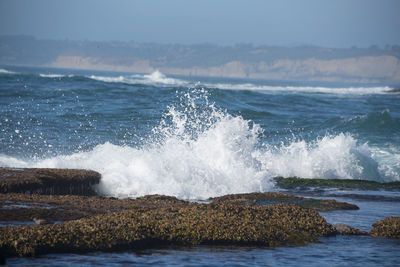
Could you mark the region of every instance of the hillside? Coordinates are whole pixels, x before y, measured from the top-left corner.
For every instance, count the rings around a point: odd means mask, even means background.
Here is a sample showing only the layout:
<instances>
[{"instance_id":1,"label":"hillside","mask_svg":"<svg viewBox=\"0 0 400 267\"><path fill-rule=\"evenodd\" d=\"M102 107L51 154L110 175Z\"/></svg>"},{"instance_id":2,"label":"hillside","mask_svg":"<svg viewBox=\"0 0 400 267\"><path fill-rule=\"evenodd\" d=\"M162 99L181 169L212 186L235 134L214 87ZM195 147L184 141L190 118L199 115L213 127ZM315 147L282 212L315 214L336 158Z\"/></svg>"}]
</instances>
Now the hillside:
<instances>
[{"instance_id":1,"label":"hillside","mask_svg":"<svg viewBox=\"0 0 400 267\"><path fill-rule=\"evenodd\" d=\"M249 44L243 44L232 46L220 46L209 44L188 45L127 42L105 42L54 40L41 40L28 36L0 36L0 65L16 65L98 70L121 71L147 73L158 69L164 73L197 76L207 76L266 79L275 80L328 81L400 84L400 46L387 46L383 49L379 47L339 49L315 47L311 46L289 47L256 46Z\"/></svg>"}]
</instances>

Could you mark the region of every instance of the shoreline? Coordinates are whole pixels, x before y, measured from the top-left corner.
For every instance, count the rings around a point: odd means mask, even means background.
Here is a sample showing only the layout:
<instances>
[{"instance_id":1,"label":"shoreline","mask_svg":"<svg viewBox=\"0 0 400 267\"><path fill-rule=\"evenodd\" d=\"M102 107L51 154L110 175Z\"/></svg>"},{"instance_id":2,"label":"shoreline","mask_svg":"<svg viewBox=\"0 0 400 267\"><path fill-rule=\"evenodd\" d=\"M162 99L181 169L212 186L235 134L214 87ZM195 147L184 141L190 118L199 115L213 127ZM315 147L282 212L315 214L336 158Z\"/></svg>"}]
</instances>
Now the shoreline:
<instances>
[{"instance_id":1,"label":"shoreline","mask_svg":"<svg viewBox=\"0 0 400 267\"><path fill-rule=\"evenodd\" d=\"M0 193L0 221L23 222L30 222L30 225L0 227L0 249L5 257L18 257L34 256L51 253L59 253L101 251L123 251L129 249L139 249L164 245L225 245L273 247L278 246L300 246L315 242L322 237L338 235L358 235L385 236L393 238L400 238L400 217L390 217L373 224L374 228L370 233L342 224L330 224L316 211L359 209L354 205L334 200L324 200L300 197L280 192L271 192L228 195L209 199L207 205L181 200L171 196L153 195L131 199L127 198L123 199L80 194L48 194L57 191L46 190L36 191L42 194L30 194L9 191ZM3 189L7 181L12 184L29 183L37 187L37 181L47 176L52 182L71 181L75 184L90 188L101 180L98 174L92 171L55 169L25 169L1 168L1 173ZM83 189L69 193L91 192ZM93 185L86 182L96 176ZM5 187L17 190L21 187ZM57 177L50 179L50 173ZM32 225L34 220L40 225ZM50 184L43 183L44 188Z\"/></svg>"}]
</instances>

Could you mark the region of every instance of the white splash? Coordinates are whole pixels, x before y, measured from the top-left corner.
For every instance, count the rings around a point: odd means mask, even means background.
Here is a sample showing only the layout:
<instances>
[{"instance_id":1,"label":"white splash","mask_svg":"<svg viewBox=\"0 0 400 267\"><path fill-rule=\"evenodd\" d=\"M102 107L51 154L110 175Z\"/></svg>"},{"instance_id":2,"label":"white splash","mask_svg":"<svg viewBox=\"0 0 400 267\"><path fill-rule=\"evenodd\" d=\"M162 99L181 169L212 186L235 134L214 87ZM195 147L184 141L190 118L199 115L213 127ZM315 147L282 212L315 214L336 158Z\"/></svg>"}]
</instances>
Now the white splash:
<instances>
[{"instance_id":1,"label":"white splash","mask_svg":"<svg viewBox=\"0 0 400 267\"><path fill-rule=\"evenodd\" d=\"M271 176L277 176L290 177L294 176L306 178L351 179L359 179L381 181L381 176L378 170L378 164L372 157L370 149L367 144L358 145L356 139L349 135L341 133L335 136L326 136L320 139L310 142L300 141L294 141L287 145L282 144L278 147L267 146L267 148L260 157L265 169L269 171Z\"/></svg>"},{"instance_id":2,"label":"white splash","mask_svg":"<svg viewBox=\"0 0 400 267\"><path fill-rule=\"evenodd\" d=\"M380 167L374 159L368 144L358 144L356 139L347 134L328 136L309 142L303 141L293 141L275 147L261 142L262 129L258 125L239 116L233 116L209 103L206 92L202 90L195 90L181 96L177 104L169 107L158 126L154 128L152 134L146 138L141 147L118 146L110 143L98 144L93 150L38 160L21 160L0 154L0 166L15 167L79 168L96 170L103 175L98 189L102 194L119 197L135 197L151 194L162 194L176 196L183 199L201 199L228 194L273 190L272 178L276 176L296 176L308 178L339 178L381 180Z\"/></svg>"}]
</instances>

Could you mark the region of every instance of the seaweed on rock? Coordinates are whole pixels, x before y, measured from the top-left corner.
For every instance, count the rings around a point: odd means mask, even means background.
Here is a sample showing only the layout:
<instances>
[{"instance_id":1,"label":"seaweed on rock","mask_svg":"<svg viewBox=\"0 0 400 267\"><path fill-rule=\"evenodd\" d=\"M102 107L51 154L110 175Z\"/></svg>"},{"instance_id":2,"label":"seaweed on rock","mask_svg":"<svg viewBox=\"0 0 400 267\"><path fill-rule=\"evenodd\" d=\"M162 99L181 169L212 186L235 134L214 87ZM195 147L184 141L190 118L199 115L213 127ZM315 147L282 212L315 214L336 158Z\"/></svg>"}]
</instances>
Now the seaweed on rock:
<instances>
[{"instance_id":1,"label":"seaweed on rock","mask_svg":"<svg viewBox=\"0 0 400 267\"><path fill-rule=\"evenodd\" d=\"M370 233L370 235L380 237L384 237L395 238L400 239L400 217L393 217L391 216L384 219L373 224L373 228Z\"/></svg>"},{"instance_id":2,"label":"seaweed on rock","mask_svg":"<svg viewBox=\"0 0 400 267\"><path fill-rule=\"evenodd\" d=\"M62 195L95 195L96 193L92 187L100 182L101 175L95 171L85 170L63 169L27 168L0 168L0 193L18 193L39 194Z\"/></svg>"},{"instance_id":3,"label":"seaweed on rock","mask_svg":"<svg viewBox=\"0 0 400 267\"><path fill-rule=\"evenodd\" d=\"M355 205L344 202L340 202L335 200L327 200L308 198L295 196L284 193L278 192L257 192L255 193L238 194L226 195L221 197L211 198L213 204L222 203L228 203L238 205L266 205L279 203L294 204L307 208L313 209L318 211L343 210L356 210L360 208Z\"/></svg>"},{"instance_id":4,"label":"seaweed on rock","mask_svg":"<svg viewBox=\"0 0 400 267\"><path fill-rule=\"evenodd\" d=\"M133 248L138 249L161 244L176 244L181 245L204 244L255 245L266 246L301 245L318 241L318 237L333 235L336 231L323 217L313 210L303 208L293 204L277 204L266 206L256 206L248 207L222 204L214 205L188 203L182 206L171 206L152 209L140 207L135 207L126 211L109 213L53 225L6 227L0 229L0 247L9 256L31 256L48 253L98 251L96 250L110 251Z\"/></svg>"}]
</instances>

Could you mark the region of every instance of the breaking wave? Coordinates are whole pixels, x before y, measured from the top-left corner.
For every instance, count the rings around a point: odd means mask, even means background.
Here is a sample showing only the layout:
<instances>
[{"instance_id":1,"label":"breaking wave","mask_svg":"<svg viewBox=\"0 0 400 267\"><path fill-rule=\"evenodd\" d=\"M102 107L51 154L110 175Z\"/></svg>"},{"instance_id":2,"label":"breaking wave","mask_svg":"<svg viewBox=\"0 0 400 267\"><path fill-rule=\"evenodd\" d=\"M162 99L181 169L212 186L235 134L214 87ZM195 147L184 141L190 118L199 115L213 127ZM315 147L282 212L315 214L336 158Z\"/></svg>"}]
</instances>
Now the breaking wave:
<instances>
[{"instance_id":1,"label":"breaking wave","mask_svg":"<svg viewBox=\"0 0 400 267\"><path fill-rule=\"evenodd\" d=\"M232 84L219 83L215 84L205 84L206 87L213 88L231 90L250 90L272 92L291 92L314 93L339 94L361 95L372 94L384 94L389 92L393 88L387 87L357 87L335 88L323 87L301 86L277 86L261 85L257 85L249 83L241 84Z\"/></svg>"},{"instance_id":2,"label":"breaking wave","mask_svg":"<svg viewBox=\"0 0 400 267\"><path fill-rule=\"evenodd\" d=\"M56 74L39 74L40 77L45 78L57 78L70 77L68 78L74 77L74 75L70 75Z\"/></svg>"},{"instance_id":3,"label":"breaking wave","mask_svg":"<svg viewBox=\"0 0 400 267\"><path fill-rule=\"evenodd\" d=\"M295 176L309 178L333 178L366 179L380 181L387 179L398 179L400 166L393 164L394 153L384 154L383 150L372 149L366 144L361 144L352 136L348 134L329 135L310 141L294 140L273 146L262 140L263 131L259 125L240 116L233 116L209 103L206 90L198 90L178 94L177 103L168 107L158 126L153 128L151 134L143 138L142 144L136 147L115 145L107 142L99 145L88 151L42 159L22 160L0 154L0 166L11 167L79 168L96 170L103 175L98 189L101 194L118 197L135 197L151 194L163 194L176 196L183 199L202 199L227 194L260 191L268 191L273 189L272 178L278 176Z\"/></svg>"},{"instance_id":4,"label":"breaking wave","mask_svg":"<svg viewBox=\"0 0 400 267\"><path fill-rule=\"evenodd\" d=\"M143 75L98 76L94 75L88 76L88 78L104 82L119 83L152 85L161 86L175 86L179 87L183 86L190 87L199 87L214 88L224 90L246 90L253 91L276 92L283 92L317 93L336 94L364 95L371 94L384 94L390 92L393 88L382 86L384 87L355 87L337 88L323 87L301 86L282 86L260 85L249 83L210 83L192 82L180 79L172 78L168 77L159 71L152 72L154 73Z\"/></svg>"},{"instance_id":5,"label":"breaking wave","mask_svg":"<svg viewBox=\"0 0 400 267\"><path fill-rule=\"evenodd\" d=\"M1 69L0 67L0 74L19 74L16 72L10 71L5 69Z\"/></svg>"},{"instance_id":6,"label":"breaking wave","mask_svg":"<svg viewBox=\"0 0 400 267\"><path fill-rule=\"evenodd\" d=\"M122 76L124 75L116 76L98 76L94 75L88 76L88 78L104 82L120 83L131 84L137 84L163 86L189 86L190 83L179 79L171 78L167 77L159 71L154 72L146 75L132 75Z\"/></svg>"}]
</instances>

